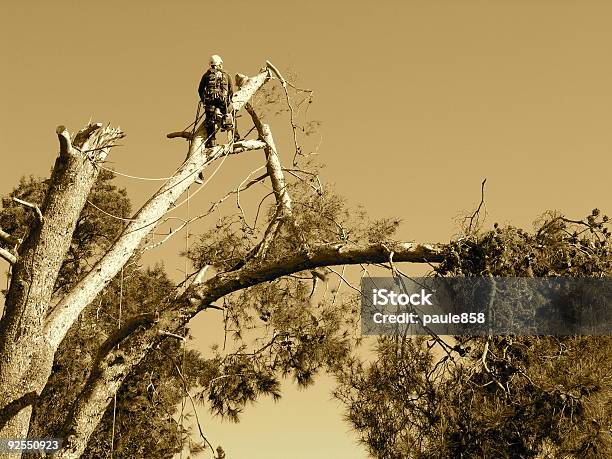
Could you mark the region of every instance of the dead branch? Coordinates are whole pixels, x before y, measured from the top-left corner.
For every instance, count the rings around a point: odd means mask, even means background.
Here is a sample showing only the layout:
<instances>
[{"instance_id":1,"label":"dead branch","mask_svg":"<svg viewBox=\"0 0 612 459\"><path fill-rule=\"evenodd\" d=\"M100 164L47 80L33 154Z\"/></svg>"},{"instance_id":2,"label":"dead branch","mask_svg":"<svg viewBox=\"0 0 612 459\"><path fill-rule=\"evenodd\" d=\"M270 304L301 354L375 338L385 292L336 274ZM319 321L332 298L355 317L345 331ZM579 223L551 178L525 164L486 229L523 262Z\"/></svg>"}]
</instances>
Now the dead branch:
<instances>
[{"instance_id":1,"label":"dead branch","mask_svg":"<svg viewBox=\"0 0 612 459\"><path fill-rule=\"evenodd\" d=\"M74 141L72 143L75 147L81 149L87 140L97 131L104 126L100 123L89 123L86 127L78 131L74 137ZM116 134L120 134L118 138L124 137L118 127ZM107 134L110 134L110 137L113 138L115 133L107 132ZM105 131L109 131L108 127Z\"/></svg>"},{"instance_id":2,"label":"dead branch","mask_svg":"<svg viewBox=\"0 0 612 459\"><path fill-rule=\"evenodd\" d=\"M17 203L29 208L33 210L35 213L37 217L39 222L42 223L44 219L43 220L43 215L39 207L36 205L20 199L15 197L13 197L13 201L17 202Z\"/></svg>"},{"instance_id":3,"label":"dead branch","mask_svg":"<svg viewBox=\"0 0 612 459\"><path fill-rule=\"evenodd\" d=\"M265 61L268 67L277 77L281 83L282 86L285 93L285 96L290 115L290 122L292 129L293 139L295 150L293 161L294 167L297 163L296 157L301 154L301 148L298 142L297 135L297 126L295 122L295 116L294 111L289 94L287 87L287 83L285 79L274 65L268 61Z\"/></svg>"},{"instance_id":4,"label":"dead branch","mask_svg":"<svg viewBox=\"0 0 612 459\"><path fill-rule=\"evenodd\" d=\"M258 132L260 139L267 145L264 149L266 156L268 172L278 205L282 210L284 216L292 216L292 202L286 187L285 180L281 165L271 131L267 124L262 123L254 109L250 104L246 104L245 108L250 115Z\"/></svg>"},{"instance_id":5,"label":"dead branch","mask_svg":"<svg viewBox=\"0 0 612 459\"><path fill-rule=\"evenodd\" d=\"M272 242L279 232L281 227L285 220L290 220L290 223L295 226L295 223L292 217L292 203L291 198L287 190L284 176L271 131L268 125L261 122L259 117L252 106L247 103L245 107L247 111L250 115L257 130L260 138L266 144L265 150L267 171L271 182L277 204L277 208L275 214L265 232L262 241L255 247L249 253L243 262L239 263L236 268L240 266L249 259L253 257L265 258L267 252Z\"/></svg>"},{"instance_id":6,"label":"dead branch","mask_svg":"<svg viewBox=\"0 0 612 459\"><path fill-rule=\"evenodd\" d=\"M481 184L481 200L477 208L471 216L466 218L465 220L469 219L469 223L467 231L468 234L471 234L474 225L474 227L479 224L480 214L481 209L485 203L485 191L486 177Z\"/></svg>"},{"instance_id":7,"label":"dead branch","mask_svg":"<svg viewBox=\"0 0 612 459\"><path fill-rule=\"evenodd\" d=\"M192 133L188 131L177 131L166 134L168 135L165 136L170 139L175 138L183 138L187 140L191 140L193 137Z\"/></svg>"}]
</instances>

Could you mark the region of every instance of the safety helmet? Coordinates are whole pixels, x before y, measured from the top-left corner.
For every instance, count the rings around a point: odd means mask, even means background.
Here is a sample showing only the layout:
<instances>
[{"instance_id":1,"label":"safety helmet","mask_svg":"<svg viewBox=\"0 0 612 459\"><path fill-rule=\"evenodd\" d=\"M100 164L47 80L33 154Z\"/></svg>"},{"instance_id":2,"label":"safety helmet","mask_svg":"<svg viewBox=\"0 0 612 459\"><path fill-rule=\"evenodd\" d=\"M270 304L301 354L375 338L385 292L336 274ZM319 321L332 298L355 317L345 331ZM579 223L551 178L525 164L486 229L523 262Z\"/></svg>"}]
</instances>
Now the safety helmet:
<instances>
[{"instance_id":1,"label":"safety helmet","mask_svg":"<svg viewBox=\"0 0 612 459\"><path fill-rule=\"evenodd\" d=\"M219 66L223 64L223 62L222 58L218 55L212 55L210 58L210 66Z\"/></svg>"}]
</instances>

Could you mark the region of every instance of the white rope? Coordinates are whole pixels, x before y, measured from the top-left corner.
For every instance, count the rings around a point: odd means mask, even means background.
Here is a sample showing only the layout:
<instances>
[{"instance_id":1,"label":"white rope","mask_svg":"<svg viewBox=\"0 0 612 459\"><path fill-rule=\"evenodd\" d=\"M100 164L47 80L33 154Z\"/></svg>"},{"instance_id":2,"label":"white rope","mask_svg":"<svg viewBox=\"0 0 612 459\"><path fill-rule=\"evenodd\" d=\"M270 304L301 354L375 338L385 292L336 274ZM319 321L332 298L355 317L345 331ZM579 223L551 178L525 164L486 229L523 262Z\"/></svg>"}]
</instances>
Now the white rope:
<instances>
[{"instance_id":1,"label":"white rope","mask_svg":"<svg viewBox=\"0 0 612 459\"><path fill-rule=\"evenodd\" d=\"M114 452L115 430L116 423L117 397L117 389L114 394L113 409L112 433L111 438L111 449L110 458L112 459ZM119 309L118 326L118 330L121 328L122 310L123 286L124 280L124 271L122 267L121 271L120 282ZM119 348L119 343L116 347Z\"/></svg>"},{"instance_id":2,"label":"white rope","mask_svg":"<svg viewBox=\"0 0 612 459\"><path fill-rule=\"evenodd\" d=\"M113 173L124 177L146 181L166 181L174 177L174 175L180 167L176 169L173 175L168 177L163 177L157 178L136 176L120 172L110 168L105 167L99 163L96 163L96 166L100 168ZM209 135L204 141L205 143L214 135L218 132L219 128L217 128L214 132ZM196 116L196 121L191 125L197 125L198 119ZM194 133L192 133L192 138L189 143L192 144L193 138Z\"/></svg>"},{"instance_id":3,"label":"white rope","mask_svg":"<svg viewBox=\"0 0 612 459\"><path fill-rule=\"evenodd\" d=\"M224 154L221 162L205 182L201 184L199 188L190 196L172 208L163 213L159 218L151 223L154 223L160 220L167 214L180 207L186 203L204 188L216 174L223 165L226 159L229 155L229 148L228 151ZM130 218L126 218L115 215L104 210L97 206L88 199L86 202L96 209L106 215L117 220L128 222L133 222L138 221L138 219ZM187 178L192 175L193 175L202 171L197 170L189 174Z\"/></svg>"},{"instance_id":4,"label":"white rope","mask_svg":"<svg viewBox=\"0 0 612 459\"><path fill-rule=\"evenodd\" d=\"M147 181L166 181L172 178L174 176L156 178L144 177L136 176L119 172L113 169L98 164L98 167L105 170L112 172L114 174L129 178Z\"/></svg>"}]
</instances>

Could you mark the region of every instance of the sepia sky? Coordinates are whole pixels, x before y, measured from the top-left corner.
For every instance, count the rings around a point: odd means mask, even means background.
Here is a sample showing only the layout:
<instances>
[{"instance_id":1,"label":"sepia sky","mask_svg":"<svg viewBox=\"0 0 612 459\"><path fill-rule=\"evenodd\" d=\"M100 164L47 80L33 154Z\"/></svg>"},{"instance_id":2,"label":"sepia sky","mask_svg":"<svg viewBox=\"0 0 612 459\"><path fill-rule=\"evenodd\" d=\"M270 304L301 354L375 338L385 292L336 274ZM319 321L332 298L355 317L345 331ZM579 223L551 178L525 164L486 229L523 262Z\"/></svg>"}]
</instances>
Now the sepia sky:
<instances>
[{"instance_id":1,"label":"sepia sky","mask_svg":"<svg viewBox=\"0 0 612 459\"><path fill-rule=\"evenodd\" d=\"M479 203L481 179L487 178L486 198L489 224L510 222L528 228L542 211L557 208L573 219L585 216L594 206L610 213L612 150L612 3L605 1L524 0L506 1L311 1L306 4L284 1L116 1L92 2L32 0L28 2L2 2L0 9L0 46L3 66L0 75L0 194L9 192L23 174L47 176L58 151L55 127L63 123L74 133L90 119L123 127L128 136L109 158L116 170L144 177L165 177L184 159L185 142L165 139L165 133L181 129L193 120L197 85L211 53L221 54L230 73L254 74L268 60L299 75L300 85L316 91L309 117L322 121L319 156L327 166L322 176L352 203L363 205L373 217L398 216L404 220L400 236L409 240L446 242L458 231L457 216ZM201 412L210 441L224 446L229 458L366 458L366 453L341 418L341 407L330 399L331 380L326 379L314 388L300 392L287 383L285 398L275 405L267 400L246 411L241 425L222 424ZM190 202L190 213L206 208L261 163L261 154L229 159L209 186ZM193 320L194 346L205 347L220 337L218 317L212 311ZM180 239L148 256L147 262L163 261L171 276L180 278L184 263L176 254L183 244ZM136 207L160 184L119 178L118 183L126 187ZM292 147L287 123L271 124L282 160L291 161Z\"/></svg>"}]
</instances>

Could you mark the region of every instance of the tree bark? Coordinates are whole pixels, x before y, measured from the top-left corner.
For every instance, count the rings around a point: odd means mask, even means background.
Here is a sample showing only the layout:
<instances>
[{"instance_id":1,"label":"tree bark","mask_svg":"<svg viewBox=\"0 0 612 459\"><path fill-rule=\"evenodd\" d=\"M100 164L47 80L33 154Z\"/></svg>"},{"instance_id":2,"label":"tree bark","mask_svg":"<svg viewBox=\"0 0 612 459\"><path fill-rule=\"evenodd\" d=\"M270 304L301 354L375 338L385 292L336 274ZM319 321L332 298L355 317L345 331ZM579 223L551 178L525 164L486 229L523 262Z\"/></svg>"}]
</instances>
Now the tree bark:
<instances>
[{"instance_id":1,"label":"tree bark","mask_svg":"<svg viewBox=\"0 0 612 459\"><path fill-rule=\"evenodd\" d=\"M32 405L46 383L53 360L54 350L44 338L43 332L44 320L48 310L57 276L68 250L76 223L98 174L95 162L103 160L108 152L109 143L122 136L120 131L109 128L101 129L101 125L91 125L75 136L73 142L64 126L58 127L57 132L60 144L60 150L51 178L50 185L41 210L34 206L40 214L23 243L19 246L16 261L13 265L12 277L5 303L5 313L0 325L0 432L0 438L26 438Z\"/></svg>"}]
</instances>

